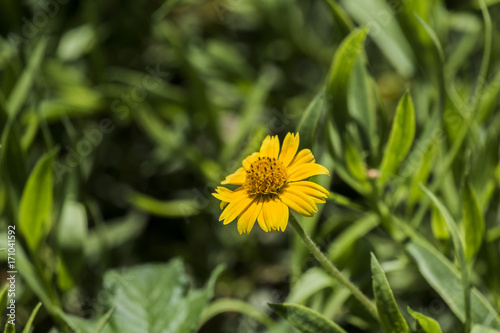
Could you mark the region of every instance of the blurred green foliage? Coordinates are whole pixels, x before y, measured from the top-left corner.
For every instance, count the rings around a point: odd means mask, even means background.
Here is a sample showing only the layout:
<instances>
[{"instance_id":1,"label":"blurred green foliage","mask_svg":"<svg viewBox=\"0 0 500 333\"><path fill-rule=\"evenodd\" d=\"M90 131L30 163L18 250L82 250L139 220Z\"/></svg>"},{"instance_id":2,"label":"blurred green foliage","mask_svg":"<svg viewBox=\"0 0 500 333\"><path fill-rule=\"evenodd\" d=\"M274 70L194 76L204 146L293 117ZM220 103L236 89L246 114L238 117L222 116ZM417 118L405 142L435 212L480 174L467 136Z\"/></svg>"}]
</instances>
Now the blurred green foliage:
<instances>
[{"instance_id":1,"label":"blurred green foliage","mask_svg":"<svg viewBox=\"0 0 500 333\"><path fill-rule=\"evenodd\" d=\"M252 0L82 1L60 0L30 1L0 0L0 248L8 248L8 225L16 225L16 326L27 332L178 332L321 332L390 332L402 327L413 332L495 332L500 330L500 120L500 5L498 1L334 0ZM312 149L317 159L331 170L332 178L317 180L332 193L315 217L298 220L335 265L377 303L381 323L371 316L338 282L323 272L294 234L254 232L240 237L235 226L218 223L220 207L210 194L225 176L237 170L243 158L257 149L267 133L283 136L290 131L299 131L302 147ZM0 294L1 310L8 300L6 286ZM7 267L8 251L1 251L0 260ZM7 287L7 269L0 276Z\"/></svg>"}]
</instances>

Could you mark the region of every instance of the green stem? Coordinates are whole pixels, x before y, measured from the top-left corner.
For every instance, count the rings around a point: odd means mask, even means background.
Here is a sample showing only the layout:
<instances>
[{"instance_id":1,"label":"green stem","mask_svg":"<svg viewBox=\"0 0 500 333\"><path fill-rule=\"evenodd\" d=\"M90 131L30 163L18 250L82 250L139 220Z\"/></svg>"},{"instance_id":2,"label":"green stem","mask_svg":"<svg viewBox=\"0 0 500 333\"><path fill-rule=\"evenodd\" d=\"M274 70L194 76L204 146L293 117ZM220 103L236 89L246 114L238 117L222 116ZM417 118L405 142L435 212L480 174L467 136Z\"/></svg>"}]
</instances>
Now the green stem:
<instances>
[{"instance_id":1,"label":"green stem","mask_svg":"<svg viewBox=\"0 0 500 333\"><path fill-rule=\"evenodd\" d=\"M290 214L289 222L300 237L309 250L321 264L326 271L352 292L353 296L357 298L361 303L374 317L378 319L378 312L373 302L369 299L350 281L340 272L318 247L304 230L293 215Z\"/></svg>"}]
</instances>

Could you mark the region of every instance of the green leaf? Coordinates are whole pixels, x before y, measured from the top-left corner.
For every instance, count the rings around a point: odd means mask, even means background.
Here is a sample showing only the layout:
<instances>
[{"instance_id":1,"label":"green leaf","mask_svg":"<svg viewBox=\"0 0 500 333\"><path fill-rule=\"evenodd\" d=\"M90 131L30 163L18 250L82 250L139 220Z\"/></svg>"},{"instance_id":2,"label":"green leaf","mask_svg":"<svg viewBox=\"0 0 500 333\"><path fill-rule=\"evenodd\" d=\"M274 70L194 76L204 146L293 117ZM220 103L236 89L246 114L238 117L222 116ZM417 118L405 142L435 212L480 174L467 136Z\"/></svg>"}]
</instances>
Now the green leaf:
<instances>
[{"instance_id":1,"label":"green leaf","mask_svg":"<svg viewBox=\"0 0 500 333\"><path fill-rule=\"evenodd\" d=\"M492 328L480 325L474 325L472 329L471 333L500 333L500 331Z\"/></svg>"},{"instance_id":2,"label":"green leaf","mask_svg":"<svg viewBox=\"0 0 500 333\"><path fill-rule=\"evenodd\" d=\"M377 215L373 214L369 214L351 224L332 242L330 247L327 252L327 256L332 262L336 263L343 257L347 258L348 261L350 257L347 254L354 246L357 241L364 238L370 231L379 225L379 219Z\"/></svg>"},{"instance_id":3,"label":"green leaf","mask_svg":"<svg viewBox=\"0 0 500 333\"><path fill-rule=\"evenodd\" d=\"M346 36L349 32L355 28L355 26L348 14L344 10L342 7L333 0L325 0L330 9L336 25L342 36Z\"/></svg>"},{"instance_id":4,"label":"green leaf","mask_svg":"<svg viewBox=\"0 0 500 333\"><path fill-rule=\"evenodd\" d=\"M0 169L0 174L3 182L11 193L9 198L13 203L14 208L17 208L18 202L21 195L21 190L24 186L27 174L25 164L25 157L20 145L21 143L21 137L19 128L15 121L9 121L5 126L3 133L2 133Z\"/></svg>"},{"instance_id":5,"label":"green leaf","mask_svg":"<svg viewBox=\"0 0 500 333\"><path fill-rule=\"evenodd\" d=\"M432 214L431 223L432 231L434 235L437 239L449 239L450 235L449 236L449 231L445 221L442 215L436 207L432 207Z\"/></svg>"},{"instance_id":6,"label":"green leaf","mask_svg":"<svg viewBox=\"0 0 500 333\"><path fill-rule=\"evenodd\" d=\"M396 19L393 8L389 6L387 1L379 0L342 0L341 4L351 16L356 21L361 25L365 25L369 28L370 36L378 46L382 52L398 72L404 76L409 77L415 72L414 55L412 50Z\"/></svg>"},{"instance_id":7,"label":"green leaf","mask_svg":"<svg viewBox=\"0 0 500 333\"><path fill-rule=\"evenodd\" d=\"M395 116L390 135L384 154L380 169L381 173L380 181L382 185L388 180L394 176L396 170L408 153L413 143L415 132L415 109L409 92L407 91L400 101L397 107Z\"/></svg>"},{"instance_id":8,"label":"green leaf","mask_svg":"<svg viewBox=\"0 0 500 333\"><path fill-rule=\"evenodd\" d=\"M46 290L41 280L34 267L31 263L24 251L23 247L19 246L16 249L16 263L17 263L16 267L26 285L34 292L41 301L50 314L54 314L58 309L58 305L52 300L51 295L52 290Z\"/></svg>"},{"instance_id":9,"label":"green leaf","mask_svg":"<svg viewBox=\"0 0 500 333\"><path fill-rule=\"evenodd\" d=\"M88 52L95 44L97 39L96 32L91 24L86 24L75 28L68 31L61 37L57 51L57 56L66 61L71 61L80 58Z\"/></svg>"},{"instance_id":10,"label":"green leaf","mask_svg":"<svg viewBox=\"0 0 500 333\"><path fill-rule=\"evenodd\" d=\"M67 199L64 204L61 215L60 221L57 230L57 242L59 246L61 257L58 278L59 287L63 290L68 290L74 286L75 281L79 276L83 261L83 255L84 243L86 242L88 229L86 211L84 205L71 199Z\"/></svg>"},{"instance_id":11,"label":"green leaf","mask_svg":"<svg viewBox=\"0 0 500 333\"><path fill-rule=\"evenodd\" d=\"M418 323L425 333L442 333L439 323L434 319L430 317L424 315L418 312L414 311L409 307L407 309L410 314L418 321Z\"/></svg>"},{"instance_id":12,"label":"green leaf","mask_svg":"<svg viewBox=\"0 0 500 333\"><path fill-rule=\"evenodd\" d=\"M463 290L460 275L453 264L442 254L434 248L421 240L415 239L406 245L406 249L416 262L420 272L427 281L442 298L462 323L465 322L465 311ZM500 316L482 294L474 287L471 290L471 317L472 323L487 324L496 329L500 329Z\"/></svg>"},{"instance_id":13,"label":"green leaf","mask_svg":"<svg viewBox=\"0 0 500 333\"><path fill-rule=\"evenodd\" d=\"M4 333L16 333L15 330L15 326L7 322L5 326Z\"/></svg>"},{"instance_id":14,"label":"green leaf","mask_svg":"<svg viewBox=\"0 0 500 333\"><path fill-rule=\"evenodd\" d=\"M39 41L30 57L28 64L21 76L14 87L7 101L7 109L9 114L9 118L12 119L16 116L27 99L29 93L38 70L42 61L47 43L47 38L44 38Z\"/></svg>"},{"instance_id":15,"label":"green leaf","mask_svg":"<svg viewBox=\"0 0 500 333\"><path fill-rule=\"evenodd\" d=\"M440 64L444 64L445 60L444 53L440 42L439 39L433 29L417 14L415 14L415 16L418 22L426 32L430 38L433 43L439 60L440 60Z\"/></svg>"},{"instance_id":16,"label":"green leaf","mask_svg":"<svg viewBox=\"0 0 500 333\"><path fill-rule=\"evenodd\" d=\"M7 284L4 285L0 292L0 318L3 314L3 312L6 308L7 300L8 300L7 293L9 286L8 282Z\"/></svg>"},{"instance_id":17,"label":"green leaf","mask_svg":"<svg viewBox=\"0 0 500 333\"><path fill-rule=\"evenodd\" d=\"M375 152L378 145L379 136L377 132L376 107L376 103L372 89L371 79L367 71L361 53L357 59L349 85L348 100L348 105L350 113L362 132L364 141L371 152Z\"/></svg>"},{"instance_id":18,"label":"green leaf","mask_svg":"<svg viewBox=\"0 0 500 333\"><path fill-rule=\"evenodd\" d=\"M24 189L20 205L19 220L19 228L27 243L30 249L35 253L44 236L46 236L52 225L52 219L51 214L52 210L53 186L52 164L57 150L53 149L42 156L37 163L29 177L26 185Z\"/></svg>"},{"instance_id":19,"label":"green leaf","mask_svg":"<svg viewBox=\"0 0 500 333\"><path fill-rule=\"evenodd\" d=\"M90 320L82 318L77 316L64 313L61 310L60 315L67 324L77 333L98 333L102 332L104 328L107 324L114 312L116 308L111 308L104 314Z\"/></svg>"},{"instance_id":20,"label":"green leaf","mask_svg":"<svg viewBox=\"0 0 500 333\"><path fill-rule=\"evenodd\" d=\"M273 320L260 310L254 306L246 302L242 301L238 299L234 299L222 298L223 299L218 299L209 304L203 311L201 316L200 323L199 327L203 326L203 324L219 314L227 312L233 312L240 313L249 317L263 324L269 328L273 327L275 324Z\"/></svg>"},{"instance_id":21,"label":"green leaf","mask_svg":"<svg viewBox=\"0 0 500 333\"><path fill-rule=\"evenodd\" d=\"M464 298L465 320L465 324L470 330L471 310L470 297L471 297L468 268L463 247L457 226L455 222L448 211L435 195L426 188L425 186L421 185L422 189L429 197L440 212L446 223L451 234L455 250L456 255L458 259L461 271L461 275L462 287ZM465 331L468 331L467 327Z\"/></svg>"},{"instance_id":22,"label":"green leaf","mask_svg":"<svg viewBox=\"0 0 500 333\"><path fill-rule=\"evenodd\" d=\"M104 286L99 296L104 302L101 306L109 306L110 310L102 316L89 320L67 314L61 313L59 314L76 333L126 333L143 332L158 333L162 332L191 333L196 329L202 312L212 297L215 282L222 270L222 266L218 266L213 272L209 280L204 288L195 290L191 289L188 277L184 271L183 264L180 259L174 259L166 264L147 264L119 270L109 270L104 277Z\"/></svg>"},{"instance_id":23,"label":"green leaf","mask_svg":"<svg viewBox=\"0 0 500 333\"><path fill-rule=\"evenodd\" d=\"M347 333L342 328L319 313L304 306L296 304L286 303L280 304L269 304L270 307L279 315L303 333Z\"/></svg>"},{"instance_id":24,"label":"green leaf","mask_svg":"<svg viewBox=\"0 0 500 333\"><path fill-rule=\"evenodd\" d=\"M297 130L300 136L301 142L303 146L308 148L312 148L315 140L317 136L318 125L320 121L324 105L324 92L320 91L314 98L310 103L308 107L304 113L298 125Z\"/></svg>"},{"instance_id":25,"label":"green leaf","mask_svg":"<svg viewBox=\"0 0 500 333\"><path fill-rule=\"evenodd\" d=\"M33 324L35 318L37 314L37 313L42 305L42 304L40 301L35 307L32 312L22 332L23 333L29 333Z\"/></svg>"},{"instance_id":26,"label":"green leaf","mask_svg":"<svg viewBox=\"0 0 500 333\"><path fill-rule=\"evenodd\" d=\"M170 218L187 218L198 214L199 210L196 206L196 202L192 199L177 199L166 201L161 201L139 193L133 192L128 197L128 201L137 208L155 215Z\"/></svg>"},{"instance_id":27,"label":"green leaf","mask_svg":"<svg viewBox=\"0 0 500 333\"><path fill-rule=\"evenodd\" d=\"M334 55L327 79L326 83L325 94L329 113L333 118L336 125L337 129L344 129L348 121L349 117L347 101L349 82L350 77L357 58L363 51L363 45L367 35L367 28L353 30L344 40L340 45Z\"/></svg>"},{"instance_id":28,"label":"green leaf","mask_svg":"<svg viewBox=\"0 0 500 333\"><path fill-rule=\"evenodd\" d=\"M202 311L212 297L215 280L222 270L220 266L215 270L205 288L200 290L189 290L189 283L181 261L177 259L168 264L146 265L132 268L122 272L111 271L106 274L104 280L105 291L112 294L109 304L115 306L116 310L104 332L132 332L131 328L134 327L133 332L166 332L187 333L193 331L197 324ZM136 316L129 315L135 312Z\"/></svg>"},{"instance_id":29,"label":"green leaf","mask_svg":"<svg viewBox=\"0 0 500 333\"><path fill-rule=\"evenodd\" d=\"M354 178L355 178L363 184L366 183L367 178L366 177L366 169L365 164L357 148L349 137L347 135L345 140L344 138L345 161L348 169Z\"/></svg>"},{"instance_id":30,"label":"green leaf","mask_svg":"<svg viewBox=\"0 0 500 333\"><path fill-rule=\"evenodd\" d=\"M471 186L468 178L467 177L462 190L462 207L464 228L465 250L465 255L467 260L471 260L480 248L484 237L485 227L485 222L480 207L478 199Z\"/></svg>"},{"instance_id":31,"label":"green leaf","mask_svg":"<svg viewBox=\"0 0 500 333\"><path fill-rule=\"evenodd\" d=\"M397 333L410 332L409 328L397 305L385 274L373 253L371 255L371 267L373 278L373 289L377 308L381 324L385 332Z\"/></svg>"},{"instance_id":32,"label":"green leaf","mask_svg":"<svg viewBox=\"0 0 500 333\"><path fill-rule=\"evenodd\" d=\"M302 274L298 281L294 285L294 287L291 291L286 300L291 303L303 303L313 295L326 288L334 286L335 282L330 275L323 270L317 267L313 267Z\"/></svg>"}]
</instances>

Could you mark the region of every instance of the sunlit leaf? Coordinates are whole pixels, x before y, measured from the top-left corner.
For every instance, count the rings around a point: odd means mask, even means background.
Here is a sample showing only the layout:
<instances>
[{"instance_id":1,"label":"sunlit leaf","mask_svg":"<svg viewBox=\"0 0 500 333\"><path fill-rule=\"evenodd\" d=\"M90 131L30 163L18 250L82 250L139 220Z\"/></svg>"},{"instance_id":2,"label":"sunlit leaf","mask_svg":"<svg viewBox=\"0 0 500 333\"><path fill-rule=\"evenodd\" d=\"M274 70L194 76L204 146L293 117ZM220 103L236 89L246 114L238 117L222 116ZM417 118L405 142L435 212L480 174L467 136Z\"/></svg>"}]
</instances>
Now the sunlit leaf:
<instances>
[{"instance_id":1,"label":"sunlit leaf","mask_svg":"<svg viewBox=\"0 0 500 333\"><path fill-rule=\"evenodd\" d=\"M418 312L414 311L409 307L408 306L408 311L418 322L418 323L422 329L425 333L442 333L439 323L434 319L430 317L424 315Z\"/></svg>"},{"instance_id":2,"label":"sunlit leaf","mask_svg":"<svg viewBox=\"0 0 500 333\"><path fill-rule=\"evenodd\" d=\"M415 109L409 92L406 92L400 101L397 108L389 139L385 148L383 159L380 167L381 173L380 182L383 184L392 177L394 177L396 170L408 153L413 143L415 132Z\"/></svg>"},{"instance_id":3,"label":"sunlit leaf","mask_svg":"<svg viewBox=\"0 0 500 333\"><path fill-rule=\"evenodd\" d=\"M67 290L73 287L75 280L78 278L82 264L83 252L84 247L87 237L87 219L85 207L82 204L67 198L64 204L59 224L57 230L57 239L60 251L61 260L59 269L64 271L65 274L58 274L58 279L59 285L62 290Z\"/></svg>"},{"instance_id":4,"label":"sunlit leaf","mask_svg":"<svg viewBox=\"0 0 500 333\"><path fill-rule=\"evenodd\" d=\"M390 287L384 272L373 253L371 254L371 267L373 279L373 289L376 304L379 315L381 325L386 333L403 333L405 332L410 333L409 327L401 313L394 298L393 292Z\"/></svg>"},{"instance_id":5,"label":"sunlit leaf","mask_svg":"<svg viewBox=\"0 0 500 333\"><path fill-rule=\"evenodd\" d=\"M433 288L442 298L463 324L465 321L465 316L464 295L459 273L451 262L442 254L435 249L419 241L415 240L407 244L406 247L409 253L415 260L422 275ZM473 287L471 291L471 317L472 323L487 324L496 329L500 329L500 315L477 289Z\"/></svg>"},{"instance_id":6,"label":"sunlit leaf","mask_svg":"<svg viewBox=\"0 0 500 333\"><path fill-rule=\"evenodd\" d=\"M485 223L477 197L472 188L468 179L466 179L462 191L462 207L464 228L465 250L465 255L467 260L472 259L481 246L484 237Z\"/></svg>"},{"instance_id":7,"label":"sunlit leaf","mask_svg":"<svg viewBox=\"0 0 500 333\"><path fill-rule=\"evenodd\" d=\"M53 177L53 163L57 150L51 150L41 157L31 173L24 189L20 205L19 220L18 226L28 245L33 252L36 252L41 241L48 233L52 225L52 219Z\"/></svg>"},{"instance_id":8,"label":"sunlit leaf","mask_svg":"<svg viewBox=\"0 0 500 333\"><path fill-rule=\"evenodd\" d=\"M35 318L39 310L42 305L42 303L38 303L33 310L22 332L23 333L28 333L30 332Z\"/></svg>"},{"instance_id":9,"label":"sunlit leaf","mask_svg":"<svg viewBox=\"0 0 500 333\"><path fill-rule=\"evenodd\" d=\"M363 44L366 39L368 28L353 30L344 40L338 48L333 58L325 86L325 98L327 102L328 111L338 129L344 128L349 118L347 99L347 95L351 73L354 67L359 54L364 52Z\"/></svg>"}]
</instances>

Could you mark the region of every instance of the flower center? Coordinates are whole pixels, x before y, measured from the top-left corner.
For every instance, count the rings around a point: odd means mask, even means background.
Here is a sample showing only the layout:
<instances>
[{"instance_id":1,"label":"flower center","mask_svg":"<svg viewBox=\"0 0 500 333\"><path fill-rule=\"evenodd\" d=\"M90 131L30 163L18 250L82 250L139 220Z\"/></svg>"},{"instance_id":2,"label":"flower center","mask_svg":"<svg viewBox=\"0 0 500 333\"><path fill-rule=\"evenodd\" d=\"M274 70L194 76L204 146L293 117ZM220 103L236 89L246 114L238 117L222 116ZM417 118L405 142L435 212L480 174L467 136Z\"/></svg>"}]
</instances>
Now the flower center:
<instances>
[{"instance_id":1,"label":"flower center","mask_svg":"<svg viewBox=\"0 0 500 333\"><path fill-rule=\"evenodd\" d=\"M246 178L243 185L249 194L259 194L263 195L278 194L282 187L286 184L287 176L286 169L282 162L275 158L263 157L259 157L258 160L252 163L249 170L246 170Z\"/></svg>"}]
</instances>

